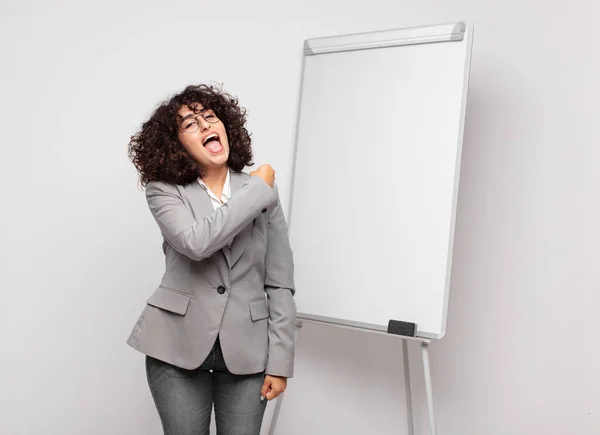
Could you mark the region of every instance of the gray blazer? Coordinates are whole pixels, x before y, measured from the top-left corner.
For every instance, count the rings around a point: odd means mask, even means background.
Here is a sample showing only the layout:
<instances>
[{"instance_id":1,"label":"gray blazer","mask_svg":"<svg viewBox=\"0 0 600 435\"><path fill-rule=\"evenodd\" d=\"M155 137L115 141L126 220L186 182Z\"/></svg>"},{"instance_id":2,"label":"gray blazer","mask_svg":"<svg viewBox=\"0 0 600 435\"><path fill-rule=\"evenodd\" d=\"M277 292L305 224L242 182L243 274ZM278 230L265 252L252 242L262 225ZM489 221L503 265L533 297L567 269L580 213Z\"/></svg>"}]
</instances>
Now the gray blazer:
<instances>
[{"instance_id":1,"label":"gray blazer","mask_svg":"<svg viewBox=\"0 0 600 435\"><path fill-rule=\"evenodd\" d=\"M292 377L294 364L296 307L294 299L293 260L286 225L276 186L273 190L263 179L243 173L231 173L231 198L215 211L206 192L198 182L183 186L153 181L146 186L146 196L149 208L162 233L166 268L160 284L150 296L127 341L128 345L145 354L186 369L196 369L207 357L218 335L228 370L235 374L251 374L266 370L266 374Z\"/></svg>"}]
</instances>

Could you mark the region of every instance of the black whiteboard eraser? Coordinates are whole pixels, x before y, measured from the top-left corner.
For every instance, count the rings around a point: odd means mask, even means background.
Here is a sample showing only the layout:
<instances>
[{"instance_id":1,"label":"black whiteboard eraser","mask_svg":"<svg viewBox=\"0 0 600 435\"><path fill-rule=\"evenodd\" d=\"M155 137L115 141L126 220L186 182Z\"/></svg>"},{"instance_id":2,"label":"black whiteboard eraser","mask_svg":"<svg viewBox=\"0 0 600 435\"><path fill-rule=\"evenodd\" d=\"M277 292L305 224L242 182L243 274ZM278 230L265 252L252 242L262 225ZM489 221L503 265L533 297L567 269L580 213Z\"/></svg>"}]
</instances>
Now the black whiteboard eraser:
<instances>
[{"instance_id":1,"label":"black whiteboard eraser","mask_svg":"<svg viewBox=\"0 0 600 435\"><path fill-rule=\"evenodd\" d=\"M389 320L387 332L391 334L406 336L415 337L416 335L416 324L411 322L407 322L395 320Z\"/></svg>"}]
</instances>

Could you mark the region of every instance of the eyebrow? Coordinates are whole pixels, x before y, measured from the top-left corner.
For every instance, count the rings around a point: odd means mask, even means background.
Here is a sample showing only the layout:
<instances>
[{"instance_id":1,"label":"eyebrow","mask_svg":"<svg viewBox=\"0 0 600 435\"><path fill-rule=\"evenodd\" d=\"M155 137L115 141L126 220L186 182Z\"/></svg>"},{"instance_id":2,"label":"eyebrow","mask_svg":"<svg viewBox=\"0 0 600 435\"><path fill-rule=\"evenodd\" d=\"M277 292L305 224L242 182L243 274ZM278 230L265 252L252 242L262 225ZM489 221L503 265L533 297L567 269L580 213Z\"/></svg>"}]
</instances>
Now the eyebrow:
<instances>
[{"instance_id":1,"label":"eyebrow","mask_svg":"<svg viewBox=\"0 0 600 435\"><path fill-rule=\"evenodd\" d=\"M184 117L182 118L180 122L182 122L194 116L194 112L192 112L190 113Z\"/></svg>"},{"instance_id":2,"label":"eyebrow","mask_svg":"<svg viewBox=\"0 0 600 435\"><path fill-rule=\"evenodd\" d=\"M180 122L182 122L189 118L194 117L196 112L193 111L189 113L184 117L182 118ZM203 113L211 110L213 109L207 108L203 108L203 109L199 111L199 113Z\"/></svg>"}]
</instances>

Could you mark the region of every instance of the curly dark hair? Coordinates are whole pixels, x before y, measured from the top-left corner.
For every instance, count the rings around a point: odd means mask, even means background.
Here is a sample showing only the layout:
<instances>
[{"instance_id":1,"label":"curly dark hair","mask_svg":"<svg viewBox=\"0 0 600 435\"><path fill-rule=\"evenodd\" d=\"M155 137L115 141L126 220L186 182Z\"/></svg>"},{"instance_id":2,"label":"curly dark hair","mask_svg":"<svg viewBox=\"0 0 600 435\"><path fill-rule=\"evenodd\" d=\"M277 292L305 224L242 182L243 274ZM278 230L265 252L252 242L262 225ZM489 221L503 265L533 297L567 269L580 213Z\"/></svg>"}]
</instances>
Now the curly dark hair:
<instances>
[{"instance_id":1,"label":"curly dark hair","mask_svg":"<svg viewBox=\"0 0 600 435\"><path fill-rule=\"evenodd\" d=\"M227 132L230 150L227 164L232 171L241 172L244 166L253 166L250 133L245 129L246 117L246 109L238 105L238 99L214 85L201 84L188 86L181 92L174 95L159 105L150 118L142 124L141 130L131 137L128 147L128 155L138 172L141 185L145 186L152 181L162 181L175 184L185 185L204 175L203 168L191 158L178 139L178 126L180 121L179 110L184 105L195 111L195 106L199 103L206 109L212 109L218 118L222 121Z\"/></svg>"}]
</instances>

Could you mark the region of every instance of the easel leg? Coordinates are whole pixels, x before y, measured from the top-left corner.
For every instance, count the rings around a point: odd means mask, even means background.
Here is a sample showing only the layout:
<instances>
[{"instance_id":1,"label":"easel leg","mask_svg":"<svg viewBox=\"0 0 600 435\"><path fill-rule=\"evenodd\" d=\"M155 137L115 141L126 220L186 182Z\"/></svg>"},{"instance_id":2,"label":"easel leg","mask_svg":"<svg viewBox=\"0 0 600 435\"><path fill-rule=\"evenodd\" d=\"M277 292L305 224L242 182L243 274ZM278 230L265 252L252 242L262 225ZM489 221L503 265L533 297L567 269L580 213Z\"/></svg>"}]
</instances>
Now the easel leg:
<instances>
[{"instance_id":1,"label":"easel leg","mask_svg":"<svg viewBox=\"0 0 600 435\"><path fill-rule=\"evenodd\" d=\"M404 364L405 391L406 397L407 417L408 435L414 435L414 425L413 419L412 398L411 387L410 372L409 361L408 348L408 344L406 340L402 340L403 366Z\"/></svg>"},{"instance_id":2,"label":"easel leg","mask_svg":"<svg viewBox=\"0 0 600 435\"><path fill-rule=\"evenodd\" d=\"M283 396L285 395L285 392L280 394L276 401L275 408L270 424L268 435L274 435L275 431L275 429L279 415L282 403Z\"/></svg>"},{"instance_id":3,"label":"easel leg","mask_svg":"<svg viewBox=\"0 0 600 435\"><path fill-rule=\"evenodd\" d=\"M422 354L424 371L425 381L426 395L428 408L428 412L430 431L430 435L436 435L437 433L434 413L432 384L430 367L428 349L429 343L422 342L421 345Z\"/></svg>"},{"instance_id":4,"label":"easel leg","mask_svg":"<svg viewBox=\"0 0 600 435\"><path fill-rule=\"evenodd\" d=\"M275 407L269 428L268 435L274 435L282 404L283 399L285 392L280 394L276 400ZM300 321L297 321L296 326L295 336L295 340L297 341L300 330L304 324Z\"/></svg>"}]
</instances>

